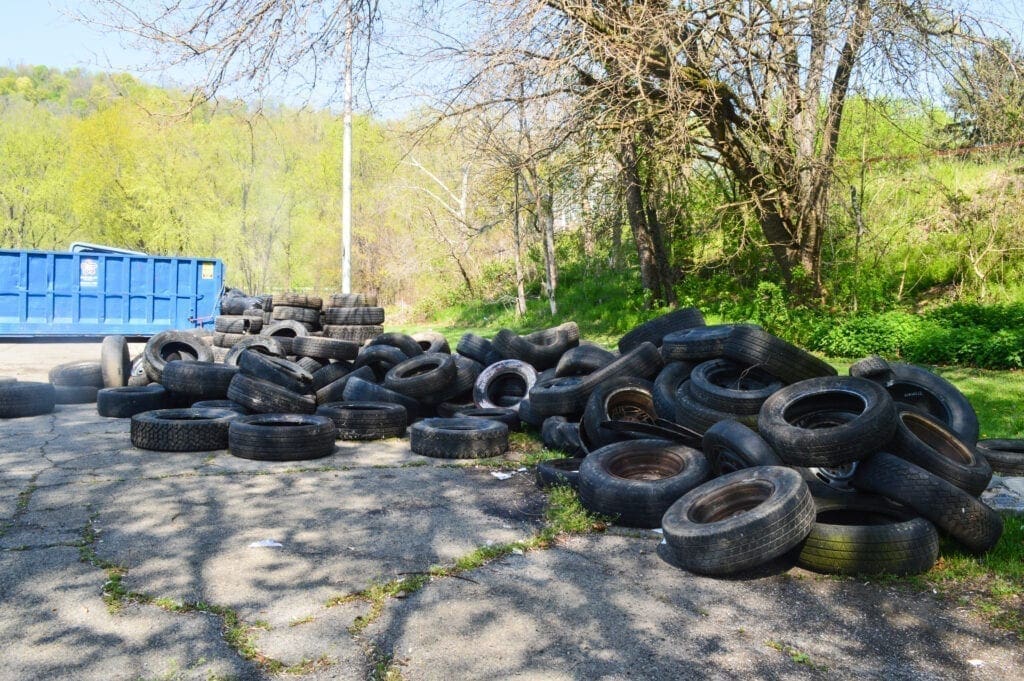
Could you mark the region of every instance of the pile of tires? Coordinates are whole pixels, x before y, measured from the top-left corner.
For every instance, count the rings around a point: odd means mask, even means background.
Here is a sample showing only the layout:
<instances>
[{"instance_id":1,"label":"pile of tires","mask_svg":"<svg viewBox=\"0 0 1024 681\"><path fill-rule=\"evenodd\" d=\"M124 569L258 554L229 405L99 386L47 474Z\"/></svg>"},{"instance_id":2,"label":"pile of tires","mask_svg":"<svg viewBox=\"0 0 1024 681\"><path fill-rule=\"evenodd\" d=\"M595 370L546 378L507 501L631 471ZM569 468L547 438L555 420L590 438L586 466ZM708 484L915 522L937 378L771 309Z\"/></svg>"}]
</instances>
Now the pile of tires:
<instances>
[{"instance_id":1,"label":"pile of tires","mask_svg":"<svg viewBox=\"0 0 1024 681\"><path fill-rule=\"evenodd\" d=\"M376 296L356 293L338 293L330 296L322 314L323 332L325 337L362 343L376 337L384 332L383 327L385 317L384 308L377 306Z\"/></svg>"}]
</instances>

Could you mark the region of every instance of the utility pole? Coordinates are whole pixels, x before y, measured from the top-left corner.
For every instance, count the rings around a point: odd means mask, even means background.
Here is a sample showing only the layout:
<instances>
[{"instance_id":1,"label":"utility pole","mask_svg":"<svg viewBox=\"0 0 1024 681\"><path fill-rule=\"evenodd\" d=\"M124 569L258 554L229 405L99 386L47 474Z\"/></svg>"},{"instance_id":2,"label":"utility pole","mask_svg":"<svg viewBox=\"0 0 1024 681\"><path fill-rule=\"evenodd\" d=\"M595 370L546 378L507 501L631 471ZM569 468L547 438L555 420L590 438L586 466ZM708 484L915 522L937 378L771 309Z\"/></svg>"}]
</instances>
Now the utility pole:
<instances>
[{"instance_id":1,"label":"utility pole","mask_svg":"<svg viewBox=\"0 0 1024 681\"><path fill-rule=\"evenodd\" d=\"M350 2L346 21L344 59L344 93L343 116L342 185L342 293L351 293L351 230L352 210L351 206L352 184L352 42L354 27L354 19Z\"/></svg>"}]
</instances>

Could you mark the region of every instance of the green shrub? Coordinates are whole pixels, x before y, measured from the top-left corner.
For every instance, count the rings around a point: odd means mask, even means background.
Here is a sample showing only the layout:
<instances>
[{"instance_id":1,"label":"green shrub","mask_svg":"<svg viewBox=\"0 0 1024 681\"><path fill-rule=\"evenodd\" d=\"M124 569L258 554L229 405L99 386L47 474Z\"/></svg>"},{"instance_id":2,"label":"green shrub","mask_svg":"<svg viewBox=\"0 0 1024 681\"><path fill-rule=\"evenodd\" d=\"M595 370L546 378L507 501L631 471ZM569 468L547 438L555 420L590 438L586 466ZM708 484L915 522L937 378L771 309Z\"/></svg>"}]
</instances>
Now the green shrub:
<instances>
[{"instance_id":1,"label":"green shrub","mask_svg":"<svg viewBox=\"0 0 1024 681\"><path fill-rule=\"evenodd\" d=\"M903 312L892 311L879 314L862 314L843 319L833 319L828 328L812 347L830 356L839 357L862 357L872 354L877 354L889 357L899 357L902 353L902 349L919 334L923 319L919 316Z\"/></svg>"}]
</instances>

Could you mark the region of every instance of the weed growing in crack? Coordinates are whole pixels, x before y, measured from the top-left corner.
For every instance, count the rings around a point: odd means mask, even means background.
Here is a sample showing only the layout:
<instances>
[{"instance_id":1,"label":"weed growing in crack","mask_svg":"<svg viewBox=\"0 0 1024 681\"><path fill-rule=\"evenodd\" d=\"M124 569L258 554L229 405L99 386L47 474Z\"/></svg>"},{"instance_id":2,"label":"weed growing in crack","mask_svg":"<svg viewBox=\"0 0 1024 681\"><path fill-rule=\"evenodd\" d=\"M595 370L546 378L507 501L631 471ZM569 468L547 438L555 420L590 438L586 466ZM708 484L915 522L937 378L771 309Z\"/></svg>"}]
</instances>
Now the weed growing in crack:
<instances>
[{"instance_id":1,"label":"weed growing in crack","mask_svg":"<svg viewBox=\"0 0 1024 681\"><path fill-rule=\"evenodd\" d=\"M768 646L789 656L794 663L803 665L815 670L822 671L828 671L828 667L814 662L808 654L799 650L794 647L773 639L767 639L763 642Z\"/></svg>"}]
</instances>

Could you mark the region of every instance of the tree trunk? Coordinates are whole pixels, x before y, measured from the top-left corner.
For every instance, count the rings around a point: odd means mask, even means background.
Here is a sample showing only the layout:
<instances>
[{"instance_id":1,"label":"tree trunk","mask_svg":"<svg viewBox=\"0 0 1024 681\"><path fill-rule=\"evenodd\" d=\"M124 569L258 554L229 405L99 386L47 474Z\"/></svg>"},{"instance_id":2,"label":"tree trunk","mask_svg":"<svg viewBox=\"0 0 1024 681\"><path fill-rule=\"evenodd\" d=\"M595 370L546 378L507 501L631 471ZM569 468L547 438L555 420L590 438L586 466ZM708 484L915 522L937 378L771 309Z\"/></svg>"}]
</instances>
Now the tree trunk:
<instances>
[{"instance_id":1,"label":"tree trunk","mask_svg":"<svg viewBox=\"0 0 1024 681\"><path fill-rule=\"evenodd\" d=\"M555 257L554 238L554 221L551 195L542 192L542 182L539 174L535 173L535 189L534 193L536 218L538 228L543 233L546 276L546 287L551 315L557 314L556 294L557 284L557 266Z\"/></svg>"},{"instance_id":2,"label":"tree trunk","mask_svg":"<svg viewBox=\"0 0 1024 681\"><path fill-rule=\"evenodd\" d=\"M670 284L664 277L668 268L656 213L645 206L644 194L638 166L635 143L628 142L622 145L620 158L627 216L637 249L640 266L642 286L651 292L654 299L670 303L674 302L674 292Z\"/></svg>"},{"instance_id":3,"label":"tree trunk","mask_svg":"<svg viewBox=\"0 0 1024 681\"><path fill-rule=\"evenodd\" d=\"M512 209L513 215L514 258L516 285L516 315L522 317L526 312L526 300L525 295L524 274L522 266L521 251L522 236L520 218L520 179L518 171L514 175L514 201Z\"/></svg>"}]
</instances>

